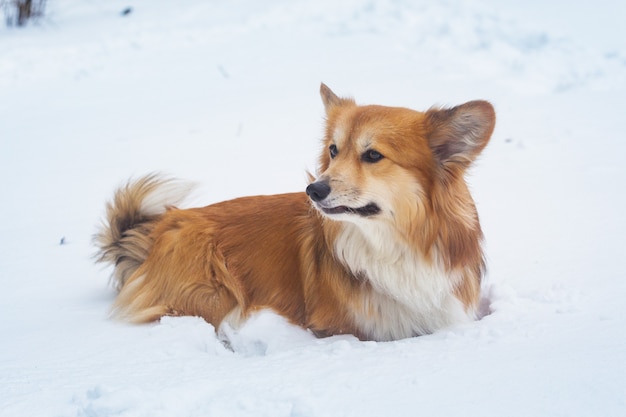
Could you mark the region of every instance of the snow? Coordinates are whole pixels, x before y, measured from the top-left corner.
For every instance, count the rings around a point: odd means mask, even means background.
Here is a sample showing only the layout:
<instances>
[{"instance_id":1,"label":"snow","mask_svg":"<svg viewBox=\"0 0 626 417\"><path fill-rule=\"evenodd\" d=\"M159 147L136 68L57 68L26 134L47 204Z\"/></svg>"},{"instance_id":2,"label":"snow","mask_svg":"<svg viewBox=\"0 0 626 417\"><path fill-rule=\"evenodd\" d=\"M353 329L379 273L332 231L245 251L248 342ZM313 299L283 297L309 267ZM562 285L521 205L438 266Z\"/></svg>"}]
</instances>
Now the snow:
<instances>
[{"instance_id":1,"label":"snow","mask_svg":"<svg viewBox=\"0 0 626 417\"><path fill-rule=\"evenodd\" d=\"M343 1L217 1L182 0L177 2L52 0L44 19L23 29L0 28L0 220L0 416L415 416L622 416L626 411L626 277L624 271L626 224L624 109L626 105L626 10L623 2L604 0L592 3L475 0L434 2L399 0ZM353 95L358 102L425 108L483 98L493 102L499 115L493 139L469 177L486 236L489 271L483 301L490 314L475 323L443 330L432 335L386 343L362 342L350 336L319 339L268 312L261 312L240 329L223 328L220 339L211 325L194 317L167 318L153 325L133 326L109 320L107 313L115 294L108 284L109 270L94 266L90 239L114 188L133 176L159 170L199 184L192 204L205 204L238 196L303 190L308 169L314 171L324 116L317 89L322 80L341 95Z\"/></svg>"}]
</instances>

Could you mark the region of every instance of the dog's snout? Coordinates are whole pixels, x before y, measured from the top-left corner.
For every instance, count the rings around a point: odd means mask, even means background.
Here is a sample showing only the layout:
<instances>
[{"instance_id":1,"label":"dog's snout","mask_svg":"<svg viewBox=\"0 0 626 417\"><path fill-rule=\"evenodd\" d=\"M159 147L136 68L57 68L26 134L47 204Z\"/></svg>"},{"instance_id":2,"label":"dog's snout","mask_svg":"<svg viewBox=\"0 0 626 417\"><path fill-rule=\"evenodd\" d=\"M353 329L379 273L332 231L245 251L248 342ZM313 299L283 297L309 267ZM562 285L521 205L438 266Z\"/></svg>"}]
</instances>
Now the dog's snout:
<instances>
[{"instance_id":1,"label":"dog's snout","mask_svg":"<svg viewBox=\"0 0 626 417\"><path fill-rule=\"evenodd\" d=\"M307 194L313 201L318 202L323 200L330 194L331 188L327 182L323 181L319 181L310 184L307 186L306 191Z\"/></svg>"}]
</instances>

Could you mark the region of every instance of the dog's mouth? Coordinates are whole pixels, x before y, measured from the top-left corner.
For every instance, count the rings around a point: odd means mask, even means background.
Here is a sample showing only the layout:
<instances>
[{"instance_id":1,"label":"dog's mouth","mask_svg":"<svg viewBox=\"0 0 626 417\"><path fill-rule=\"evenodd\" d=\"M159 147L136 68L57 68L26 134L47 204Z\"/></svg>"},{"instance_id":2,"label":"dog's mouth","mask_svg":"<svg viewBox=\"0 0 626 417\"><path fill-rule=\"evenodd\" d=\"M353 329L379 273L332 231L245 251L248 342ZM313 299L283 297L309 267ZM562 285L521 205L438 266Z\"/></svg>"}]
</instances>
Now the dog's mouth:
<instances>
[{"instance_id":1,"label":"dog's mouth","mask_svg":"<svg viewBox=\"0 0 626 417\"><path fill-rule=\"evenodd\" d=\"M358 208L349 207L345 206L327 207L318 204L319 209L328 215L347 214L354 214L359 215L363 217L367 217L372 216L378 214L381 210L377 204L373 203L370 203L366 205Z\"/></svg>"}]
</instances>

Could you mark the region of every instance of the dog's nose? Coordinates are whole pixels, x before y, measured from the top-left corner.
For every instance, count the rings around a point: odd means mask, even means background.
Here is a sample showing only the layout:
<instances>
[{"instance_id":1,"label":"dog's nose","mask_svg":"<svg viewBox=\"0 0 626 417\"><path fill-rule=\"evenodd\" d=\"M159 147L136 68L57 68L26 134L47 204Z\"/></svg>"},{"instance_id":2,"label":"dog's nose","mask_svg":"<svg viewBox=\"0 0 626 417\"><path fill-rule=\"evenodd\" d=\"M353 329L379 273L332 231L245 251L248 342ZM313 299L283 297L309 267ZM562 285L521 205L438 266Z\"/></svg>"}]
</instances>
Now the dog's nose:
<instances>
[{"instance_id":1,"label":"dog's nose","mask_svg":"<svg viewBox=\"0 0 626 417\"><path fill-rule=\"evenodd\" d=\"M327 182L323 181L318 181L320 182L315 182L308 185L306 189L306 193L313 201L318 202L323 200L330 194L331 188Z\"/></svg>"}]
</instances>

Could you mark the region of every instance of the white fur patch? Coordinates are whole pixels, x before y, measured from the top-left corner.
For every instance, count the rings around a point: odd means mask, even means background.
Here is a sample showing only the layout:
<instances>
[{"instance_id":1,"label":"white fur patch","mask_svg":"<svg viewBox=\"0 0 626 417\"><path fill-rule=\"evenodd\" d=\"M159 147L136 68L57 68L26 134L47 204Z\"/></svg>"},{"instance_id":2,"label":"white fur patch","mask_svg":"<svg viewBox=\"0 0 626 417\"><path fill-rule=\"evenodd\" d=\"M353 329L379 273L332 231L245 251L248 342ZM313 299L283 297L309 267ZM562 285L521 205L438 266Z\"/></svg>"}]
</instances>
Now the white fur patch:
<instances>
[{"instance_id":1,"label":"white fur patch","mask_svg":"<svg viewBox=\"0 0 626 417\"><path fill-rule=\"evenodd\" d=\"M340 125L336 126L333 132L332 139L334 143L338 146L342 146L342 142L345 136L345 131Z\"/></svg>"},{"instance_id":2,"label":"white fur patch","mask_svg":"<svg viewBox=\"0 0 626 417\"><path fill-rule=\"evenodd\" d=\"M374 290L358 309L353 312L356 325L368 336L377 340L392 340L430 333L440 328L457 323L467 322L472 319L471 312L466 312L464 305L454 294L454 287L459 277L454 277L435 261L429 262L403 242L387 224L375 220L363 219L363 224L345 223L344 229L335 243L335 250L338 257L356 276L363 277L370 282Z\"/></svg>"}]
</instances>

